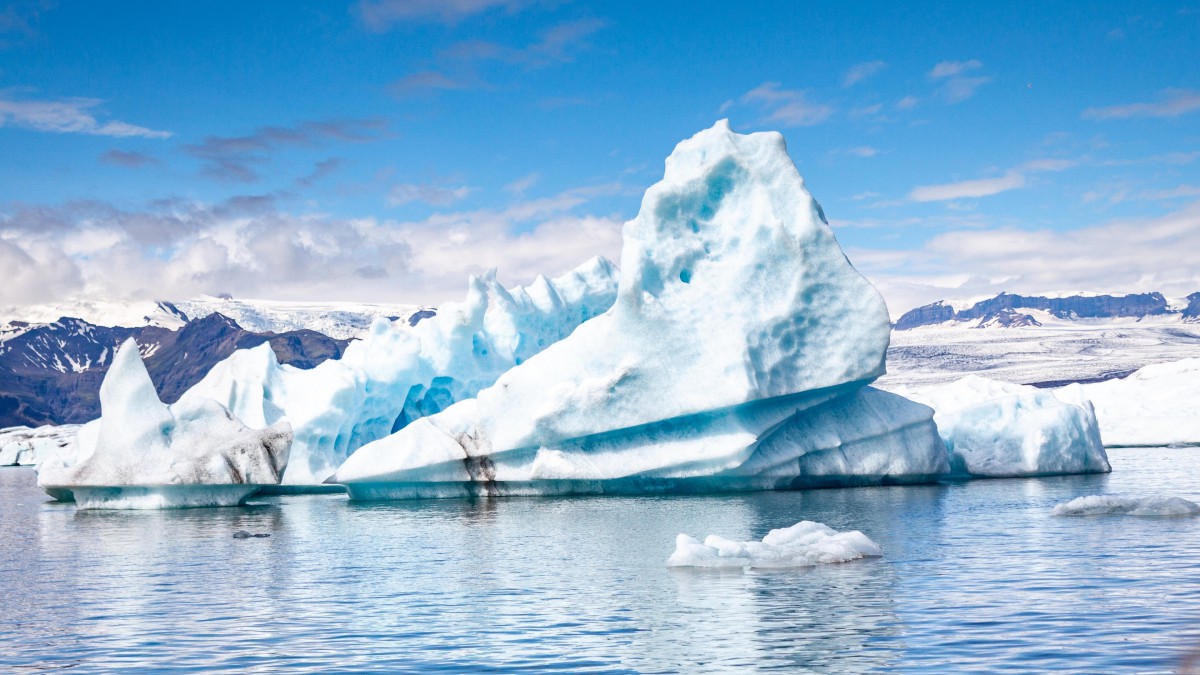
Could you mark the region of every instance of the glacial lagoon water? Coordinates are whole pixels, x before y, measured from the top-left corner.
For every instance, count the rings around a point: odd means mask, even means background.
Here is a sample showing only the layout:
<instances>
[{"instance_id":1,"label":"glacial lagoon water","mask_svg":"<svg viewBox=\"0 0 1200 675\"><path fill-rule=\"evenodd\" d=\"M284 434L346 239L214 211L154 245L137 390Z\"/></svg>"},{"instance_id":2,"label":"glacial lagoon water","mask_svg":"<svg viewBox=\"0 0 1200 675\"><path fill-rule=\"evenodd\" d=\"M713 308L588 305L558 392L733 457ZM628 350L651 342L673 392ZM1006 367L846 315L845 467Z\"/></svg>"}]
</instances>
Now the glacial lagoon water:
<instances>
[{"instance_id":1,"label":"glacial lagoon water","mask_svg":"<svg viewBox=\"0 0 1200 675\"><path fill-rule=\"evenodd\" d=\"M4 583L0 628L0 670L352 672L738 672L997 671L1165 672L1190 669L1190 653L1200 646L1200 518L1051 517L1053 505L1086 494L1176 495L1200 501L1200 448L1112 450L1112 475L985 481L958 484L702 496L448 500L356 504L334 494L261 498L242 508L131 512L76 511L72 506L45 502L29 469L0 469L0 580ZM679 532L750 540L805 519L864 532L885 549L882 558L798 570L731 572L668 569L664 565ZM271 534L269 538L233 539L237 530Z\"/></svg>"}]
</instances>

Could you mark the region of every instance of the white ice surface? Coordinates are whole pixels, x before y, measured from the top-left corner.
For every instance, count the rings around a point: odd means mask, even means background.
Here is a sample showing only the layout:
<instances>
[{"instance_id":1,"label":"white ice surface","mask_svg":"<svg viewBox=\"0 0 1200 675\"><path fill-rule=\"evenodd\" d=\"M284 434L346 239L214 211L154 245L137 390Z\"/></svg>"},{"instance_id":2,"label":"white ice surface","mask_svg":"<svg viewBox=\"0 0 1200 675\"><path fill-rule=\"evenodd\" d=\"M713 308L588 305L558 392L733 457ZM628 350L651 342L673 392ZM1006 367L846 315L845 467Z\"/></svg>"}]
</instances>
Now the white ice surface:
<instances>
[{"instance_id":1,"label":"white ice surface","mask_svg":"<svg viewBox=\"0 0 1200 675\"><path fill-rule=\"evenodd\" d=\"M100 389L102 417L83 426L70 446L52 454L38 463L39 484L45 488L188 485L277 484L287 459L292 434L286 422L261 430L249 429L220 404L208 399L193 399L166 406L159 399L132 338L119 349Z\"/></svg>"},{"instance_id":2,"label":"white ice surface","mask_svg":"<svg viewBox=\"0 0 1200 675\"><path fill-rule=\"evenodd\" d=\"M1089 384L1069 386L1059 391L1068 392L1077 391L1077 395L1085 397L1094 403L1104 442L1110 446L1149 446L1179 444L1200 444L1200 357L1147 366L1124 378Z\"/></svg>"},{"instance_id":3,"label":"white ice surface","mask_svg":"<svg viewBox=\"0 0 1200 675\"><path fill-rule=\"evenodd\" d=\"M0 429L0 466L32 466L37 464L39 456L45 457L52 452L56 452L68 446L78 432L80 425L71 424L56 426L49 425L35 428L22 426Z\"/></svg>"},{"instance_id":4,"label":"white ice surface","mask_svg":"<svg viewBox=\"0 0 1200 675\"><path fill-rule=\"evenodd\" d=\"M838 532L821 523L804 521L787 528L771 530L761 541L732 541L716 535L708 535L703 543L685 533L677 536L675 550L666 563L669 567L723 568L791 568L843 562L882 555L882 549L860 531Z\"/></svg>"},{"instance_id":5,"label":"white ice surface","mask_svg":"<svg viewBox=\"0 0 1200 675\"><path fill-rule=\"evenodd\" d=\"M888 373L877 381L877 385L890 391L898 387L918 388L951 382L969 374L981 375L990 379L1025 384L1054 382L1062 383L1122 377L1144 366L1195 357L1200 339L1200 324L1180 324L1177 319L1166 322L1152 317L1139 321L1127 319L1063 322L1037 327L1013 329L978 329L936 326L893 332L888 355Z\"/></svg>"},{"instance_id":6,"label":"white ice surface","mask_svg":"<svg viewBox=\"0 0 1200 675\"><path fill-rule=\"evenodd\" d=\"M956 473L979 477L1005 477L1107 472L1110 467L1101 439L1095 413L1090 403L1069 392L1055 393L1047 390L969 376L951 383L912 391L898 390L901 394L930 406L936 411L934 419L948 451L952 467Z\"/></svg>"},{"instance_id":7,"label":"white ice surface","mask_svg":"<svg viewBox=\"0 0 1200 675\"><path fill-rule=\"evenodd\" d=\"M327 478L348 455L362 445L381 438L419 418L437 412L495 382L502 373L570 334L580 323L611 307L617 286L615 267L602 258L596 258L552 281L540 276L529 287L506 290L495 281L494 274L471 278L466 301L442 305L435 317L420 321L415 327L379 320L362 340L350 344L341 359L325 361L309 371L279 365L269 345L238 351L217 365L181 398L181 402L212 398L229 408L247 424L258 429L287 419L296 435L284 479L285 484L316 484Z\"/></svg>"},{"instance_id":8,"label":"white ice surface","mask_svg":"<svg viewBox=\"0 0 1200 675\"><path fill-rule=\"evenodd\" d=\"M1055 506L1052 513L1057 516L1125 515L1138 516L1187 516L1200 514L1200 505L1179 497L1165 497L1159 496L1143 498L1129 498L1102 495L1080 497Z\"/></svg>"},{"instance_id":9,"label":"white ice surface","mask_svg":"<svg viewBox=\"0 0 1200 675\"><path fill-rule=\"evenodd\" d=\"M392 436L359 449L339 469L334 480L348 484L406 481L459 481L465 473L472 482L542 480L579 471L596 479L632 476L706 477L742 466L760 440L798 412L855 391L882 373L890 326L882 298L849 264L776 133L735 134L722 122L679 144L667 161L664 179L647 191L637 218L625 224L621 279L614 307L503 376L477 396L412 424Z\"/></svg>"}]
</instances>

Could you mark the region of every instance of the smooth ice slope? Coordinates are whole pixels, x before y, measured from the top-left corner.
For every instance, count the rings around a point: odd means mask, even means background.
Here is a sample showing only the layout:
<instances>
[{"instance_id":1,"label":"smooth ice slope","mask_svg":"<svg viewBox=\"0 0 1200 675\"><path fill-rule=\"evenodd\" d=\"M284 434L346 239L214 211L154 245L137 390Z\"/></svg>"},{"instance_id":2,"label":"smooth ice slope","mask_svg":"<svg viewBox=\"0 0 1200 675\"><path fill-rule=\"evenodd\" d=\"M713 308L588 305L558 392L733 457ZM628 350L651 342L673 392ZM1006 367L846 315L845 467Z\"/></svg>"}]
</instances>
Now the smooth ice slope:
<instances>
[{"instance_id":1,"label":"smooth ice slope","mask_svg":"<svg viewBox=\"0 0 1200 675\"><path fill-rule=\"evenodd\" d=\"M188 492L187 486L205 485L212 494L211 486L254 486L227 490L225 497L236 503L261 485L278 483L288 455L292 432L285 422L260 431L248 428L219 403L204 399L195 399L168 406L161 402L139 355L137 345L131 338L118 351L100 389L102 417L83 426L72 444L62 452L53 454L38 465L39 484L56 497L74 496L82 507L87 505L85 497L100 488L108 490L107 505L119 505L122 492L114 487L134 487L133 493L140 494L148 487L173 486L176 494Z\"/></svg>"},{"instance_id":2,"label":"smooth ice slope","mask_svg":"<svg viewBox=\"0 0 1200 675\"><path fill-rule=\"evenodd\" d=\"M667 160L664 180L648 189L637 218L625 224L621 279L614 308L581 326L566 339L511 370L474 398L415 422L390 437L359 449L338 471L333 480L348 484L353 496L383 495L380 484L415 483L436 493L431 483L469 482L504 491L497 483L539 481L543 484L514 486L515 491L553 491L552 480L670 479L711 477L738 469L750 460L757 446L791 418L835 397L852 406L856 391L882 373L890 326L883 299L849 264L776 133L735 134L724 121L680 144ZM849 414L836 421L837 433L849 432L858 419ZM913 453L935 457L942 445L932 441Z\"/></svg>"},{"instance_id":3,"label":"smooth ice slope","mask_svg":"<svg viewBox=\"0 0 1200 675\"><path fill-rule=\"evenodd\" d=\"M1107 472L1111 469L1101 440L1095 412L1087 400L1032 387L969 376L949 384L900 393L932 407L936 412L934 419L945 443L954 473L980 477L1005 477Z\"/></svg>"},{"instance_id":4,"label":"smooth ice slope","mask_svg":"<svg viewBox=\"0 0 1200 675\"><path fill-rule=\"evenodd\" d=\"M945 450L928 407L870 387L811 407L804 396L778 397L707 414L672 419L628 430L567 440L547 446L464 457L462 446L446 444L444 436L430 434L402 453L392 444L406 434L397 434L360 449L348 462L388 462L389 472L347 486L353 498L366 500L426 497L667 492L707 492L929 482L950 471ZM424 419L412 425L417 429L426 429Z\"/></svg>"},{"instance_id":5,"label":"smooth ice slope","mask_svg":"<svg viewBox=\"0 0 1200 675\"><path fill-rule=\"evenodd\" d=\"M1188 516L1200 514L1200 505L1179 497L1126 498L1110 496L1088 496L1077 498L1066 503L1056 505L1053 510L1053 515L1060 516L1124 515L1139 516Z\"/></svg>"},{"instance_id":6,"label":"smooth ice slope","mask_svg":"<svg viewBox=\"0 0 1200 675\"><path fill-rule=\"evenodd\" d=\"M437 412L491 385L502 373L570 334L579 324L611 307L616 294L616 270L608 261L598 257L551 282L540 275L529 287L506 290L496 282L494 274L471 278L466 302L442 306L435 317L423 320L414 327L377 320L370 333L348 347L341 359L327 361L308 371L279 365L268 345L235 352L186 393L181 400L212 399L224 404L250 426L262 428L286 418L296 434L283 483L287 484L316 484L327 478L348 455L362 445L384 437L419 418Z\"/></svg>"},{"instance_id":7,"label":"smooth ice slope","mask_svg":"<svg viewBox=\"0 0 1200 675\"><path fill-rule=\"evenodd\" d=\"M761 541L734 541L710 534L702 543L689 535L679 534L676 540L676 549L667 561L667 567L724 568L789 568L846 562L866 557L882 556L882 549L860 531L838 532L821 523L803 521L787 528L771 530Z\"/></svg>"},{"instance_id":8,"label":"smooth ice slope","mask_svg":"<svg viewBox=\"0 0 1200 675\"><path fill-rule=\"evenodd\" d=\"M1094 404L1105 442L1108 446L1151 446L1177 444L1200 444L1200 357L1147 366L1124 378L1082 385L1071 385L1059 391L1079 390L1075 395L1086 397Z\"/></svg>"}]
</instances>

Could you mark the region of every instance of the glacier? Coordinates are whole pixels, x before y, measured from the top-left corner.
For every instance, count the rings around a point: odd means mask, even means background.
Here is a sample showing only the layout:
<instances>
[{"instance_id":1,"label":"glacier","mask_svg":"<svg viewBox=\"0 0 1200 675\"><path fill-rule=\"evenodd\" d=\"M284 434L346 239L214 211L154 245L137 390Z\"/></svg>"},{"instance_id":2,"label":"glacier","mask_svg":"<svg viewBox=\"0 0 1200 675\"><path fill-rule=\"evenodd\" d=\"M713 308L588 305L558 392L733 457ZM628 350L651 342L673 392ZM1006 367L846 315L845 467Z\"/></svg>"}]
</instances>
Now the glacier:
<instances>
[{"instance_id":1,"label":"glacier","mask_svg":"<svg viewBox=\"0 0 1200 675\"><path fill-rule=\"evenodd\" d=\"M771 530L761 541L733 541L714 535L707 536L703 543L686 534L677 535L675 550L667 561L667 567L684 568L790 568L847 562L867 557L882 556L882 549L860 531L838 532L823 524L811 521L802 521L791 527Z\"/></svg>"},{"instance_id":2,"label":"glacier","mask_svg":"<svg viewBox=\"0 0 1200 675\"><path fill-rule=\"evenodd\" d=\"M1110 472L1111 468L1101 438L1098 420L1092 405L1075 390L1054 392L1029 386L1002 382L972 375L951 383L911 391L896 389L897 393L930 406L937 412L934 419L946 447L953 472L961 476L982 477L1011 477Z\"/></svg>"},{"instance_id":3,"label":"glacier","mask_svg":"<svg viewBox=\"0 0 1200 675\"><path fill-rule=\"evenodd\" d=\"M167 405L160 401L134 340L129 339L119 348L100 388L101 418L83 425L70 445L43 458L37 466L39 486L59 500L74 500L79 508L159 508L175 506L220 506L240 503L264 485L279 483L293 435L286 421L261 430L248 428L223 405L208 399L194 399Z\"/></svg>"},{"instance_id":4,"label":"glacier","mask_svg":"<svg viewBox=\"0 0 1200 675\"><path fill-rule=\"evenodd\" d=\"M776 132L738 135L723 121L679 144L666 160L664 178L646 191L638 216L624 225L621 273L613 306L535 356L510 369L472 399L466 399L356 450L330 480L345 485L354 499L465 495L623 492L655 490L704 491L831 484L925 481L949 469L929 408L865 386L882 374L891 325L882 297L849 263Z\"/></svg>"},{"instance_id":5,"label":"glacier","mask_svg":"<svg viewBox=\"0 0 1200 675\"><path fill-rule=\"evenodd\" d=\"M551 281L539 275L530 286L506 289L496 281L494 271L470 279L466 301L442 305L435 316L411 326L378 318L367 335L347 348L341 359L326 361L307 371L278 363L269 345L236 352L218 365L181 397L181 402L212 399L222 404L251 427L262 428L287 419L295 436L283 483L290 485L320 484L357 448L395 432L417 420L476 394L510 368L522 364L550 344L567 336L580 324L610 308L615 298L617 273L610 261L597 257Z\"/></svg>"},{"instance_id":6,"label":"glacier","mask_svg":"<svg viewBox=\"0 0 1200 675\"><path fill-rule=\"evenodd\" d=\"M1077 498L1054 507L1052 514L1058 516L1126 515L1155 517L1178 516L1191 516L1200 514L1200 505L1180 497L1158 497L1132 498L1101 495L1095 495Z\"/></svg>"}]
</instances>

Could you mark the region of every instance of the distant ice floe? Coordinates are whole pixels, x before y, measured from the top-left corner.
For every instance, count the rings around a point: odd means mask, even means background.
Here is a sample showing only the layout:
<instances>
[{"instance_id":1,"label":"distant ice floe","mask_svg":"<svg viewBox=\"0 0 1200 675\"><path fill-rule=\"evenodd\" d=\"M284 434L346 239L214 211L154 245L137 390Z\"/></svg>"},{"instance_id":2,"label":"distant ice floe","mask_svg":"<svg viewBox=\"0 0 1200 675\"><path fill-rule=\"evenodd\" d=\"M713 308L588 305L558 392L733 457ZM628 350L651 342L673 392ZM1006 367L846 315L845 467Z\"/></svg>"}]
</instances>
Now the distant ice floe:
<instances>
[{"instance_id":1,"label":"distant ice floe","mask_svg":"<svg viewBox=\"0 0 1200 675\"><path fill-rule=\"evenodd\" d=\"M790 527L772 530L760 541L732 541L716 535L708 535L703 543L686 534L677 535L675 551L666 562L668 567L721 568L792 568L846 562L866 557L882 556L882 549L860 531L839 532L819 522L802 521Z\"/></svg>"},{"instance_id":2,"label":"distant ice floe","mask_svg":"<svg viewBox=\"0 0 1200 675\"><path fill-rule=\"evenodd\" d=\"M1124 378L1082 385L1075 384L1062 388L1058 392L1075 392L1093 402L1105 442L1110 446L1155 446L1200 444L1200 357L1173 362L1146 366Z\"/></svg>"},{"instance_id":3,"label":"distant ice floe","mask_svg":"<svg viewBox=\"0 0 1200 675\"><path fill-rule=\"evenodd\" d=\"M0 466L33 466L37 464L39 456L43 457L68 446L78 432L80 425L68 424L69 425L52 426L48 425L35 428L20 426L0 429Z\"/></svg>"},{"instance_id":4,"label":"distant ice floe","mask_svg":"<svg viewBox=\"0 0 1200 675\"><path fill-rule=\"evenodd\" d=\"M1200 504L1178 497L1168 497L1156 496L1144 498L1131 498L1100 495L1080 497L1055 506L1052 513L1057 516L1129 515L1134 516L1190 516L1200 514Z\"/></svg>"}]
</instances>

